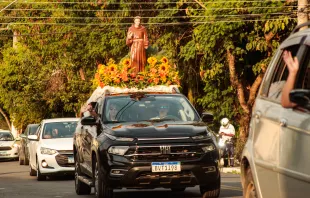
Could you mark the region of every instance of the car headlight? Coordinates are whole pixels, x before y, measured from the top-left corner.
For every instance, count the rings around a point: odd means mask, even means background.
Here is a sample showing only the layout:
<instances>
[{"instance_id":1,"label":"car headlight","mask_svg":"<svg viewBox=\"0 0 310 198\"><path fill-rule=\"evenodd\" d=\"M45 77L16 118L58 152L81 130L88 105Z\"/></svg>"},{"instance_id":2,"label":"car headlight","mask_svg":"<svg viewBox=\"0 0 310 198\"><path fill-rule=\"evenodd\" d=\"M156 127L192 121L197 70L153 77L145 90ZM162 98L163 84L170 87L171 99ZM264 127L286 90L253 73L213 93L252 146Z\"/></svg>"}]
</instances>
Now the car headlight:
<instances>
[{"instance_id":1,"label":"car headlight","mask_svg":"<svg viewBox=\"0 0 310 198\"><path fill-rule=\"evenodd\" d=\"M105 133L106 136L112 140L117 141L121 141L130 142L134 140L134 138L119 137L116 137L112 135Z\"/></svg>"},{"instance_id":2,"label":"car headlight","mask_svg":"<svg viewBox=\"0 0 310 198\"><path fill-rule=\"evenodd\" d=\"M18 148L20 146L17 144L15 142L12 146L12 148Z\"/></svg>"},{"instance_id":3,"label":"car headlight","mask_svg":"<svg viewBox=\"0 0 310 198\"><path fill-rule=\"evenodd\" d=\"M207 144L209 145L204 145L203 144L202 149L205 153L215 150L215 146L212 144Z\"/></svg>"},{"instance_id":4,"label":"car headlight","mask_svg":"<svg viewBox=\"0 0 310 198\"><path fill-rule=\"evenodd\" d=\"M108 149L108 153L118 155L124 155L127 151L129 148L128 146L112 146Z\"/></svg>"},{"instance_id":5,"label":"car headlight","mask_svg":"<svg viewBox=\"0 0 310 198\"><path fill-rule=\"evenodd\" d=\"M192 139L195 140L203 140L211 138L210 137L209 133L205 133L207 134L197 135L199 136L193 136Z\"/></svg>"},{"instance_id":6,"label":"car headlight","mask_svg":"<svg viewBox=\"0 0 310 198\"><path fill-rule=\"evenodd\" d=\"M48 148L41 147L40 150L41 150L41 154L53 155L57 153L57 150Z\"/></svg>"}]
</instances>

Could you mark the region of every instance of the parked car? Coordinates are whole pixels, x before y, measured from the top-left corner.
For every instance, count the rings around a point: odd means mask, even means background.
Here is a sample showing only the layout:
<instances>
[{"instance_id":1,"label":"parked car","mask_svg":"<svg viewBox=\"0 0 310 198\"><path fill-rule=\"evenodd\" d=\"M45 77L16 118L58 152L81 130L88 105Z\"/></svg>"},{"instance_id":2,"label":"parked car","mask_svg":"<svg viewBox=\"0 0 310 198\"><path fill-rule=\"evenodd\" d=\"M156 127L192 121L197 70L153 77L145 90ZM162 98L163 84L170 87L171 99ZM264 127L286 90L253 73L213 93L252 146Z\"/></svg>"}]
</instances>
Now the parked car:
<instances>
[{"instance_id":1,"label":"parked car","mask_svg":"<svg viewBox=\"0 0 310 198\"><path fill-rule=\"evenodd\" d=\"M113 189L127 188L140 189L149 189L161 187L169 188L173 191L184 191L187 187L200 186L200 190L204 198L211 197L218 197L220 193L221 175L218 167L219 159L219 152L214 135L208 128L205 122L213 121L213 115L205 113L201 118L185 96L176 91L172 91L161 93L155 89L141 93L131 93L113 92L107 89L106 95L101 96L97 102L96 109L98 117L86 116L79 121L74 138L75 176L75 189L77 194L89 194L94 186L96 198L102 197L109 198L113 197Z\"/></svg>"},{"instance_id":2,"label":"parked car","mask_svg":"<svg viewBox=\"0 0 310 198\"><path fill-rule=\"evenodd\" d=\"M38 128L39 124L29 124L23 133L19 135L20 139L20 143L19 158L19 164L22 165L29 165L29 150L28 145L29 141L28 139L28 135L35 135Z\"/></svg>"},{"instance_id":3,"label":"parked car","mask_svg":"<svg viewBox=\"0 0 310 198\"><path fill-rule=\"evenodd\" d=\"M272 59L261 85L254 107L249 129L249 136L242 154L242 163L241 167L242 177L242 183L244 190L244 197L248 198L252 197L267 198L304 197L308 197L310 193L310 168L310 160L309 156L310 146L310 88L310 29L299 31L300 27L310 25L309 22L295 28L291 35L282 43ZM298 105L293 108L283 108L281 104L281 92L289 72L282 58L284 50L289 50L292 54L298 58L300 65L296 83L293 90L290 94L290 100Z\"/></svg>"},{"instance_id":4,"label":"parked car","mask_svg":"<svg viewBox=\"0 0 310 198\"><path fill-rule=\"evenodd\" d=\"M8 130L4 130L0 129L0 159L18 159L19 155L18 154L19 150L19 146L16 139L14 137L12 133Z\"/></svg>"},{"instance_id":5,"label":"parked car","mask_svg":"<svg viewBox=\"0 0 310 198\"><path fill-rule=\"evenodd\" d=\"M61 175L74 174L74 169L73 146L73 135L77 124L78 118L56 118L54 119L46 119L41 122L38 127L37 131L35 135L28 135L29 143L29 156L30 176L36 176L38 181L46 179L46 176L55 175Z\"/></svg>"}]
</instances>

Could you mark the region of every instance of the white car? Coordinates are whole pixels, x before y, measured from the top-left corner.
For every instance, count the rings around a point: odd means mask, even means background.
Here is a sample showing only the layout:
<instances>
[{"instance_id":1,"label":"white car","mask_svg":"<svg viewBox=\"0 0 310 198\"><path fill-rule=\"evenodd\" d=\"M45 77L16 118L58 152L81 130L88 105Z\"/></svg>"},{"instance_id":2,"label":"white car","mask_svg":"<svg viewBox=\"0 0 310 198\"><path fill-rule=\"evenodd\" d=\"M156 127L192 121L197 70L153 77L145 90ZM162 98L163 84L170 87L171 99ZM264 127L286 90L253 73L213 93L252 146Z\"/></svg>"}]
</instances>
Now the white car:
<instances>
[{"instance_id":1,"label":"white car","mask_svg":"<svg viewBox=\"0 0 310 198\"><path fill-rule=\"evenodd\" d=\"M30 140L29 145L29 156L30 176L36 176L38 181L46 179L46 176L53 175L74 175L74 170L73 143L73 135L75 131L78 119L80 118L57 118L53 119L46 119L41 122L39 126L35 135L29 135L28 138Z\"/></svg>"},{"instance_id":2,"label":"white car","mask_svg":"<svg viewBox=\"0 0 310 198\"><path fill-rule=\"evenodd\" d=\"M9 130L1 130L0 128L0 159L18 159L19 155L19 146L16 142L16 140L12 134Z\"/></svg>"}]
</instances>

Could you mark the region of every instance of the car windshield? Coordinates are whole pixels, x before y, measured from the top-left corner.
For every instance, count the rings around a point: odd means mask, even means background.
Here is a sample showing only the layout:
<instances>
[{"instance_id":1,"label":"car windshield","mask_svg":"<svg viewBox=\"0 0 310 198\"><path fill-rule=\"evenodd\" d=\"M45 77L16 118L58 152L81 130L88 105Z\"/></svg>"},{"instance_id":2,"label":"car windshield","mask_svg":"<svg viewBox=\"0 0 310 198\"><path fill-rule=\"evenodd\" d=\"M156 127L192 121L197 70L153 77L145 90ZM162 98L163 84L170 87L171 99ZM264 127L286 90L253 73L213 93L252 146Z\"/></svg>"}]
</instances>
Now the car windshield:
<instances>
[{"instance_id":1,"label":"car windshield","mask_svg":"<svg viewBox=\"0 0 310 198\"><path fill-rule=\"evenodd\" d=\"M200 120L196 112L186 98L182 96L172 95L140 95L135 96L133 95L131 96L115 96L107 98L105 103L103 121L106 123L120 122L155 121L153 122L167 121L190 122Z\"/></svg>"},{"instance_id":2,"label":"car windshield","mask_svg":"<svg viewBox=\"0 0 310 198\"><path fill-rule=\"evenodd\" d=\"M13 141L14 139L14 138L10 132L0 132L0 141Z\"/></svg>"},{"instance_id":3,"label":"car windshield","mask_svg":"<svg viewBox=\"0 0 310 198\"><path fill-rule=\"evenodd\" d=\"M72 121L70 122L60 122L46 123L44 126L42 137L44 139L49 139L66 138L72 138L75 131L77 123L76 121Z\"/></svg>"}]
</instances>

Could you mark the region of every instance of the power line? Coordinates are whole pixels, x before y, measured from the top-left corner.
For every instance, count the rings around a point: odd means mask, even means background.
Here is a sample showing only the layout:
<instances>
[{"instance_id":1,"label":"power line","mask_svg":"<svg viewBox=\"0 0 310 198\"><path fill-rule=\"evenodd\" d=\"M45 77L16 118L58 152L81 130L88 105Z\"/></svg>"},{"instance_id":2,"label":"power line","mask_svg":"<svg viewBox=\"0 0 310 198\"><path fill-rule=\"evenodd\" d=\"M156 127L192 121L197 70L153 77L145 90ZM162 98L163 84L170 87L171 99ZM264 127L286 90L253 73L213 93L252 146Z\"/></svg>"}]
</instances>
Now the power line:
<instances>
[{"instance_id":1,"label":"power line","mask_svg":"<svg viewBox=\"0 0 310 198\"><path fill-rule=\"evenodd\" d=\"M290 6L274 7L258 6L256 7L238 7L240 8L232 7L224 7L216 8L196 9L151 9L143 9L119 10L111 9L95 10L75 9L7 9L5 10L12 11L55 11L74 12L126 12L124 11L133 12L141 12L160 11L197 11L216 10L238 10L257 9L277 9L292 8L296 8L299 6Z\"/></svg>"},{"instance_id":2,"label":"power line","mask_svg":"<svg viewBox=\"0 0 310 198\"><path fill-rule=\"evenodd\" d=\"M235 1L231 1L227 0L229 1L224 1L204 2L201 3L205 4L212 4L231 3L258 3L279 2L286 2L286 0L263 0L265 1L259 0L245 0ZM177 4L181 2L121 2L106 2L100 4L112 5L121 5L119 4L128 5L153 5L157 3L164 4ZM98 4L100 3L94 2L61 2L57 1L49 2L39 2L34 1L30 2L18 2L18 4ZM185 4L197 4L197 2L182 2ZM8 2L10 1L0 1L0 3L3 3ZM292 2L297 2L297 0L292 0Z\"/></svg>"},{"instance_id":3,"label":"power line","mask_svg":"<svg viewBox=\"0 0 310 198\"><path fill-rule=\"evenodd\" d=\"M178 25L201 24L206 24L218 22L222 22L226 23L233 22L242 22L261 21L266 21L271 20L269 21L280 20L284 20L284 19L276 18L272 18L268 19L250 19L232 20L217 20L205 21L185 22L181 22L161 23L144 23L144 25L153 25L172 26ZM64 26L62 25L81 26L120 26L124 25L129 26L127 25L132 25L132 23L114 23L116 24L108 23L38 23L36 22L32 23L28 23L19 22L15 23L0 23L0 25L57 25ZM292 19L296 19L296 17L286 17L285 19Z\"/></svg>"},{"instance_id":4,"label":"power line","mask_svg":"<svg viewBox=\"0 0 310 198\"><path fill-rule=\"evenodd\" d=\"M0 18L5 19L83 19L87 20L91 19L92 20L97 19L95 20L106 19L131 19L134 17L104 17L106 16L98 17L53 17L43 17L37 16L39 17L33 16L35 17L30 17L20 16L22 17L14 16L3 16ZM276 15L295 14L298 12L296 11L292 11L294 12L286 12L266 13L261 13L241 14L233 15L235 14L221 15L216 15L217 18L219 16L222 17L226 17L230 16L233 17L240 17L257 16ZM153 17L142 17L140 18L151 19L155 18L166 19L175 19L194 18L211 18L216 17L214 16L173 16L169 17L161 16L157 16Z\"/></svg>"},{"instance_id":5,"label":"power line","mask_svg":"<svg viewBox=\"0 0 310 198\"><path fill-rule=\"evenodd\" d=\"M0 13L5 10L17 1L18 0L15 0L8 5L7 6L0 10Z\"/></svg>"}]
</instances>

